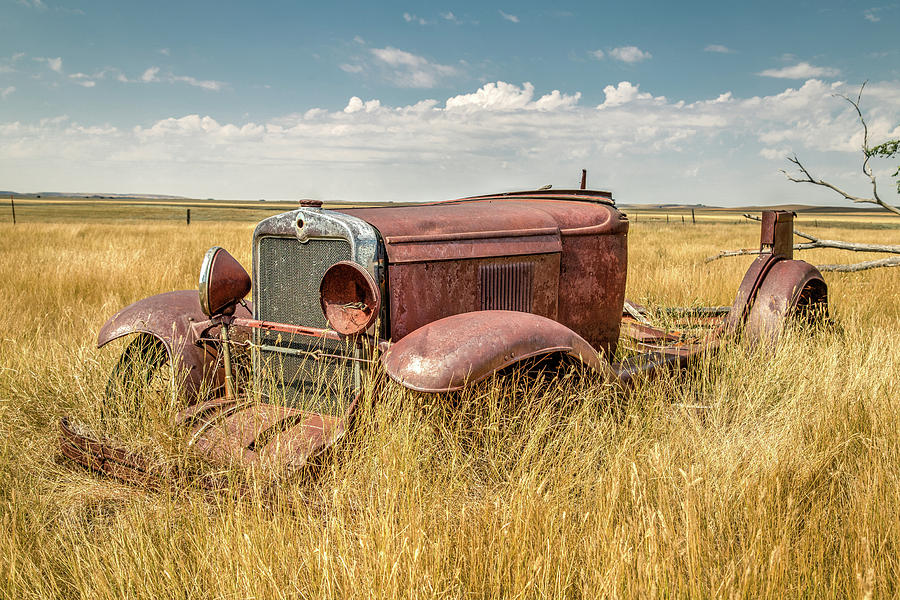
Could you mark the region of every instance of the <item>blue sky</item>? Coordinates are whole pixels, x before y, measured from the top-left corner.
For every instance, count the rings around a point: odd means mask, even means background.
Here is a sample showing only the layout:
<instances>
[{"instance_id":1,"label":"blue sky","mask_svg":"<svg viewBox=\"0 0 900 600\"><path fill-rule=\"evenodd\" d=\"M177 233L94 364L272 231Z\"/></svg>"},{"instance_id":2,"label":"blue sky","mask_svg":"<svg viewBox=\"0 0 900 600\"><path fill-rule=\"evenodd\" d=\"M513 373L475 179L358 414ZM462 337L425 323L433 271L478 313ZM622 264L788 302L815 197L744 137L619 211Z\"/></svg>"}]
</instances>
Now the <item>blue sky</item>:
<instances>
[{"instance_id":1,"label":"blue sky","mask_svg":"<svg viewBox=\"0 0 900 600\"><path fill-rule=\"evenodd\" d=\"M0 189L32 191L135 192L231 198L294 198L306 196L360 200L426 200L554 183L558 188L575 183L581 167L589 168L591 187L611 189L622 202L699 202L718 205L782 202L825 203L832 199L824 191L788 184L777 170L787 166L784 156L796 151L815 170L864 194L866 182L856 175L859 132L847 107L834 93L855 93L864 79L870 81L863 103L876 138L900 136L900 4L891 2L527 3L238 3L234 2L146 3L0 0Z\"/></svg>"}]
</instances>

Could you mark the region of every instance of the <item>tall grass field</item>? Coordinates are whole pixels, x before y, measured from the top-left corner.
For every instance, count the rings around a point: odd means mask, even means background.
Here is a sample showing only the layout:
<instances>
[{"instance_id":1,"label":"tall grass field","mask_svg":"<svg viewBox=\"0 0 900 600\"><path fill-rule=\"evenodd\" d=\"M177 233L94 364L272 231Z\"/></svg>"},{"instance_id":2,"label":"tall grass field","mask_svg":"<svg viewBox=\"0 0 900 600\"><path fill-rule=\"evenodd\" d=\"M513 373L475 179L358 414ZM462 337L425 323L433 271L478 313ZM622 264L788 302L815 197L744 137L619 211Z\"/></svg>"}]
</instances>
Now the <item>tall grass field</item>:
<instances>
[{"instance_id":1,"label":"tall grass field","mask_svg":"<svg viewBox=\"0 0 900 600\"><path fill-rule=\"evenodd\" d=\"M58 218L52 223L21 218L19 224L0 224L0 598L679 598L887 598L900 596L900 268L826 275L835 326L814 331L791 331L775 347L755 348L736 342L701 360L696 369L643 384L628 398L575 369L545 379L494 378L452 398L418 396L388 385L379 395L368 391L356 427L311 473L272 481L258 475L215 494L180 476L146 488L116 482L59 460L56 422L66 414L94 424L110 372L125 342L95 349L96 333L109 316L136 299L164 291L195 288L203 253L212 245L222 245L249 268L253 223L248 219L120 222ZM729 305L752 256L703 262L717 250L758 245L758 226L735 215L718 221L669 222L639 216L629 232L628 298L649 305ZM144 394L148 409L116 425L116 437L129 448L156 444L159 460L177 461L178 433L168 429L166 415L178 409L165 392ZM900 244L900 227L803 216L796 226L825 238ZM836 251L814 251L799 256L819 265L867 258Z\"/></svg>"}]
</instances>

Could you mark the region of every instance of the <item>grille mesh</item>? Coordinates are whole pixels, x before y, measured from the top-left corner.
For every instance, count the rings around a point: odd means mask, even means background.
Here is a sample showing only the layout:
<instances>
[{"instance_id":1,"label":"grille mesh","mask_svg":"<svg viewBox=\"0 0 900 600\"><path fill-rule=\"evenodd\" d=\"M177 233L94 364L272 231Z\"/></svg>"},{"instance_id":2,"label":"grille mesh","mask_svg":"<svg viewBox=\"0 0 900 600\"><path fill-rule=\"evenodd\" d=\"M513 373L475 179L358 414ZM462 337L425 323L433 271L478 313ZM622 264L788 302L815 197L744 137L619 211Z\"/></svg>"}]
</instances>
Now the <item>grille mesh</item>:
<instances>
[{"instance_id":1,"label":"grille mesh","mask_svg":"<svg viewBox=\"0 0 900 600\"><path fill-rule=\"evenodd\" d=\"M258 319L297 325L324 328L327 324L320 306L319 285L326 270L338 261L351 259L351 248L348 241L337 239L311 239L303 243L294 238L264 237L259 240L257 288L253 297ZM300 353L318 350L328 354L343 355L347 353L339 341L322 340L257 329L257 343L286 349L289 353L260 349L258 371L263 378L262 393L267 396L277 394L285 404L331 414L340 413L341 397L351 390L352 362L336 358L317 359Z\"/></svg>"}]
</instances>

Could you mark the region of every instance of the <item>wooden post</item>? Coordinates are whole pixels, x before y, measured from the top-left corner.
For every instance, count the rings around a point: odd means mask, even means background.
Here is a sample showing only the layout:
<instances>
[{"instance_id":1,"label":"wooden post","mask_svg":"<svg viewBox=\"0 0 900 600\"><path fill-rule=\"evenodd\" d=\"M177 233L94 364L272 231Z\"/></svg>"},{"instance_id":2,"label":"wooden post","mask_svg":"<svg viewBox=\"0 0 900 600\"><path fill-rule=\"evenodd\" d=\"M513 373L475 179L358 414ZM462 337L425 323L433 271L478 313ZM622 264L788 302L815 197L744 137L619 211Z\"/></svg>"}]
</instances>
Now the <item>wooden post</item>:
<instances>
[{"instance_id":1,"label":"wooden post","mask_svg":"<svg viewBox=\"0 0 900 600\"><path fill-rule=\"evenodd\" d=\"M682 224L685 224L685 220L684 215L681 215L681 218Z\"/></svg>"},{"instance_id":2,"label":"wooden post","mask_svg":"<svg viewBox=\"0 0 900 600\"><path fill-rule=\"evenodd\" d=\"M190 225L191 219L191 210L189 209L187 209L186 214L186 224L189 225Z\"/></svg>"},{"instance_id":3,"label":"wooden post","mask_svg":"<svg viewBox=\"0 0 900 600\"><path fill-rule=\"evenodd\" d=\"M14 201L12 194L10 197L10 201L12 213L12 220L14 226L16 223L16 219Z\"/></svg>"},{"instance_id":4,"label":"wooden post","mask_svg":"<svg viewBox=\"0 0 900 600\"><path fill-rule=\"evenodd\" d=\"M666 222L668 225L669 221L669 216L667 212L666 214Z\"/></svg>"},{"instance_id":5,"label":"wooden post","mask_svg":"<svg viewBox=\"0 0 900 600\"><path fill-rule=\"evenodd\" d=\"M692 221L693 224L696 224L695 211L692 207L691 211Z\"/></svg>"}]
</instances>

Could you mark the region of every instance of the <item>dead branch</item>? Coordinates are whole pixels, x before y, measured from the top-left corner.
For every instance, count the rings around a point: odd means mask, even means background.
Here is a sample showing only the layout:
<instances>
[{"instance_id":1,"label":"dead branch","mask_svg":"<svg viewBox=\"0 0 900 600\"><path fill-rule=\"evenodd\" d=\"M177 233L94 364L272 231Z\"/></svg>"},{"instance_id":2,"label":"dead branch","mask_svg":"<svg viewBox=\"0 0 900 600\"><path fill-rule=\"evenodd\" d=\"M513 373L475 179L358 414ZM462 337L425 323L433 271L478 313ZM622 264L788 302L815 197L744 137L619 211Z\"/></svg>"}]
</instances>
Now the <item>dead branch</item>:
<instances>
[{"instance_id":1,"label":"dead branch","mask_svg":"<svg viewBox=\"0 0 900 600\"><path fill-rule=\"evenodd\" d=\"M805 238L808 242L793 245L793 250L803 250L827 248L858 252L868 252L900 254L900 245L871 244L822 239L807 233L795 229L793 233L800 237ZM900 259L892 258L882 259L847 265L823 265L817 268L827 271L854 272L885 266L900 266ZM756 249L721 250L718 254L705 258L706 263L722 258L745 255L753 255L761 253ZM744 213L743 217L750 220L761 221L760 217Z\"/></svg>"},{"instance_id":2,"label":"dead branch","mask_svg":"<svg viewBox=\"0 0 900 600\"><path fill-rule=\"evenodd\" d=\"M836 192L845 198L855 203L870 203L878 205L891 212L900 215L900 209L883 201L878 194L876 178L871 168L868 164L870 156L866 156L863 166L864 173L868 176L873 186L873 198L867 198L854 196L846 192L834 185L826 181L814 178L800 161L796 155L787 158L791 163L795 164L804 175L803 178L794 177L785 170L781 170L789 181L800 183L810 183L828 188Z\"/></svg>"},{"instance_id":3,"label":"dead branch","mask_svg":"<svg viewBox=\"0 0 900 600\"><path fill-rule=\"evenodd\" d=\"M850 264L836 264L820 265L816 267L823 272L829 271L832 272L857 272L875 268L900 266L900 257L889 257L886 258Z\"/></svg>"},{"instance_id":4,"label":"dead branch","mask_svg":"<svg viewBox=\"0 0 900 600\"><path fill-rule=\"evenodd\" d=\"M794 248L802 250L820 248L827 248L863 252L878 252L900 254L900 245L868 244L822 239L805 232L794 229L793 233L798 236L809 240L809 243L795 245ZM744 214L743 217L750 220L761 221L761 218L750 214Z\"/></svg>"},{"instance_id":5,"label":"dead branch","mask_svg":"<svg viewBox=\"0 0 900 600\"><path fill-rule=\"evenodd\" d=\"M707 257L703 261L707 263L723 258L747 255L757 255L762 252L758 249L737 249L735 250L724 250L715 255ZM793 245L793 250L801 250L810 249L816 247L810 244L797 244Z\"/></svg>"},{"instance_id":6,"label":"dead branch","mask_svg":"<svg viewBox=\"0 0 900 600\"><path fill-rule=\"evenodd\" d=\"M794 164L802 174L802 178L793 176L785 170L781 170L789 181L800 183L808 183L828 188L855 203L868 203L875 204L895 214L900 215L900 208L884 202L879 195L876 177L869 162L872 157L884 154L888 144L882 144L873 148L869 146L868 126L860 108L861 97L867 82L864 82L855 100L843 94L836 94L836 96L842 98L848 102L856 112L864 134L862 148L864 159L862 165L862 171L869 179L872 186L872 198L854 196L826 181L813 177L807 168L802 164L797 156L788 157L788 161Z\"/></svg>"}]
</instances>

